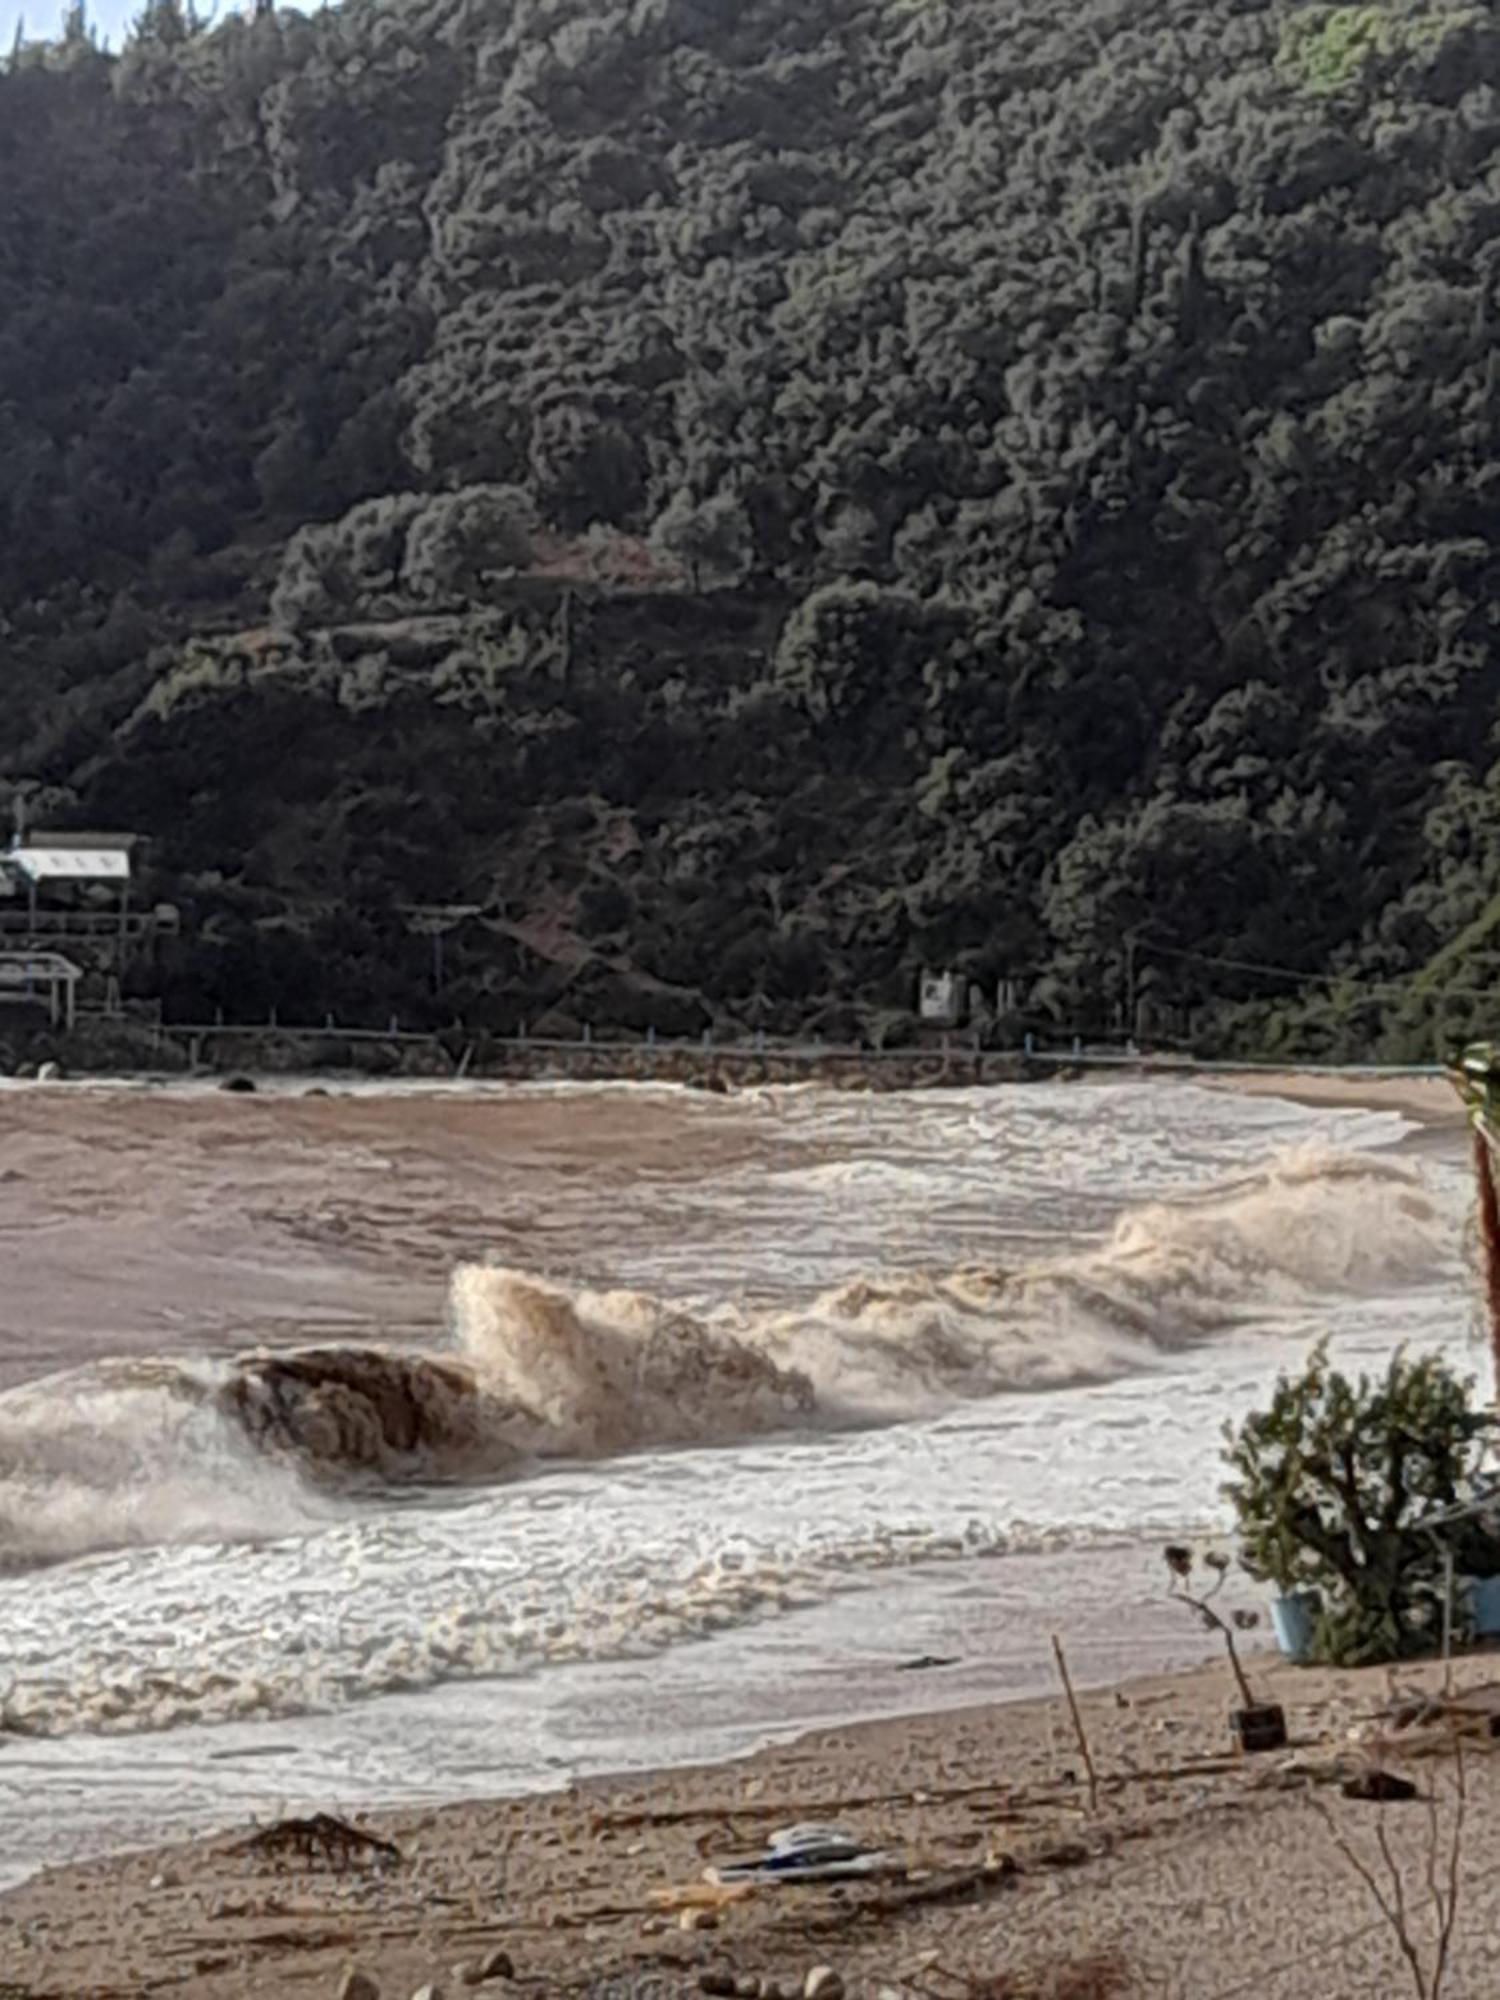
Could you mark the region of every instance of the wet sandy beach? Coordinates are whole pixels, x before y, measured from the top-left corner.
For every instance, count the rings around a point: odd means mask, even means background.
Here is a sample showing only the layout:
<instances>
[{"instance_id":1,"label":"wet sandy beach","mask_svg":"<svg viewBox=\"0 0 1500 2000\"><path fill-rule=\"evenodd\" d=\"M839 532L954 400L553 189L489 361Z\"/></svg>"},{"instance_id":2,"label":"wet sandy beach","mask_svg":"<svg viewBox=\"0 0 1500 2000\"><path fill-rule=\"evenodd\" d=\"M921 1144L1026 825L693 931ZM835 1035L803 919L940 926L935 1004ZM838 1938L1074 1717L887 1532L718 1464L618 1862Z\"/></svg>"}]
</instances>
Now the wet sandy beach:
<instances>
[{"instance_id":1,"label":"wet sandy beach","mask_svg":"<svg viewBox=\"0 0 1500 2000\"><path fill-rule=\"evenodd\" d=\"M1383 1827L1409 1890L1413 1931L1430 1965L1426 1872L1434 1850L1446 1864L1454 1819L1452 1760L1398 1760L1434 1805L1353 1802L1294 1773L1366 1765L1349 1735L1389 1697L1383 1674L1334 1675L1254 1663L1262 1692L1285 1703L1298 1751L1265 1761L1227 1755L1232 1684L1223 1664L1190 1676L1130 1683L1082 1702L1101 1793L1092 1806L1060 1698L823 1731L733 1764L588 1783L551 1798L364 1816L326 1851L304 1853L274 1819L203 1844L44 1875L0 1900L0 1972L23 1994L118 2000L169 1991L191 2000L334 1993L351 1968L365 1973L383 1997L461 1992L487 1962L510 1968L483 1989L500 1993L683 1996L730 1990L796 1996L819 1966L835 1971L849 2000L978 1993L1080 2000L1233 2000L1362 2000L1404 1992L1411 1972L1322 1814L1362 1856ZM778 1825L833 1821L903 1862L906 1881L760 1890L688 1930L679 1909L714 1861L755 1852ZM1467 1756L1468 1815L1459 1852L1461 1917L1444 2000L1485 2000L1492 1992L1500 1790L1491 1756ZM1458 1689L1490 1680L1491 1659L1462 1664ZM1433 1671L1412 1669L1402 1686L1436 1685Z\"/></svg>"}]
</instances>

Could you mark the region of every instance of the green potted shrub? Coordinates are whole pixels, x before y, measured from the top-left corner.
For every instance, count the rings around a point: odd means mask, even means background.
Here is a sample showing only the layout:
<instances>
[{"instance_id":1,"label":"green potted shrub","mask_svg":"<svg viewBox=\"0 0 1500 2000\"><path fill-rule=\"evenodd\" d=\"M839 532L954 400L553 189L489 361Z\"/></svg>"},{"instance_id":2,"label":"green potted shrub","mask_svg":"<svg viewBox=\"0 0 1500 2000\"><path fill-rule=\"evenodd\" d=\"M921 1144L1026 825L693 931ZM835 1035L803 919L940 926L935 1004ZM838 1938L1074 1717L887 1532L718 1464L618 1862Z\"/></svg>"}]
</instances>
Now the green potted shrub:
<instances>
[{"instance_id":1,"label":"green potted shrub","mask_svg":"<svg viewBox=\"0 0 1500 2000\"><path fill-rule=\"evenodd\" d=\"M1443 1548L1422 1521L1478 1495L1481 1460L1495 1420L1473 1406L1471 1382L1459 1378L1436 1356L1413 1360L1398 1352L1383 1376L1352 1381L1330 1367L1325 1346L1317 1348L1302 1375L1279 1377L1269 1407L1226 1429L1226 1458L1233 1476L1224 1489L1235 1510L1244 1566L1280 1592L1287 1631L1302 1656L1344 1666L1396 1659L1426 1649L1440 1631L1446 1572Z\"/></svg>"},{"instance_id":2,"label":"green potted shrub","mask_svg":"<svg viewBox=\"0 0 1500 2000\"><path fill-rule=\"evenodd\" d=\"M1323 1594L1317 1586L1317 1565L1309 1550L1291 1535L1271 1525L1257 1542L1254 1552L1241 1551L1241 1568L1258 1583L1269 1585L1275 1593L1270 1604L1271 1625L1282 1655L1294 1663L1305 1664L1313 1658L1318 1621L1323 1607Z\"/></svg>"}]
</instances>

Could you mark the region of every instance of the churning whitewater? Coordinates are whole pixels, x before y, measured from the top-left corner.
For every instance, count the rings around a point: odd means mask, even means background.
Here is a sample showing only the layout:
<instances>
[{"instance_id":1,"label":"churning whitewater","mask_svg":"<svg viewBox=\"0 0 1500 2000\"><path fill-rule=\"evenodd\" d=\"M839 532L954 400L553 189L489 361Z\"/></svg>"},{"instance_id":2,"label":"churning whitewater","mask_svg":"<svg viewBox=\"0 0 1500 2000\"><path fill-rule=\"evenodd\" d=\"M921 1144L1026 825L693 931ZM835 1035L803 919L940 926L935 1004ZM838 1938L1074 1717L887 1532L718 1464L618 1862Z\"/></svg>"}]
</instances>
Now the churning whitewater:
<instances>
[{"instance_id":1,"label":"churning whitewater","mask_svg":"<svg viewBox=\"0 0 1500 2000\"><path fill-rule=\"evenodd\" d=\"M1103 1239L1017 1265L881 1272L853 1279L802 1304L688 1306L638 1290L573 1287L505 1266L465 1263L452 1275L447 1343L429 1352L356 1345L264 1351L219 1362L164 1356L97 1363L0 1394L0 1562L15 1567L132 1543L277 1538L335 1516L337 1495L371 1497L372 1482L474 1483L517 1477L549 1460L593 1460L655 1447L709 1445L793 1430L911 1421L967 1399L1101 1382L1154 1367L1244 1323L1438 1277L1457 1255L1454 1217L1409 1164L1306 1144L1194 1197L1125 1209Z\"/></svg>"},{"instance_id":2,"label":"churning whitewater","mask_svg":"<svg viewBox=\"0 0 1500 2000\"><path fill-rule=\"evenodd\" d=\"M997 1692L994 1662L1039 1623L1030 1593L1080 1590L1079 1659L1090 1617L1116 1647L1146 1538L1219 1525L1219 1432L1324 1336L1344 1365L1382 1367L1397 1344L1446 1351L1473 1369L1463 1131L1425 1131L1392 1110L1313 1108L1181 1083L864 1096L771 1088L728 1097L642 1086L269 1093L237 1100L206 1091L7 1090L7 1174L0 1186L0 1749L0 1831L35 1828L33 1786L44 1784L54 1852L71 1852L135 1812L144 1836L245 1810L255 1781L317 1801L528 1784L628 1755L719 1754L790 1718L892 1706L889 1678L860 1679L850 1661L921 1634L992 1664L970 1696Z\"/></svg>"}]
</instances>

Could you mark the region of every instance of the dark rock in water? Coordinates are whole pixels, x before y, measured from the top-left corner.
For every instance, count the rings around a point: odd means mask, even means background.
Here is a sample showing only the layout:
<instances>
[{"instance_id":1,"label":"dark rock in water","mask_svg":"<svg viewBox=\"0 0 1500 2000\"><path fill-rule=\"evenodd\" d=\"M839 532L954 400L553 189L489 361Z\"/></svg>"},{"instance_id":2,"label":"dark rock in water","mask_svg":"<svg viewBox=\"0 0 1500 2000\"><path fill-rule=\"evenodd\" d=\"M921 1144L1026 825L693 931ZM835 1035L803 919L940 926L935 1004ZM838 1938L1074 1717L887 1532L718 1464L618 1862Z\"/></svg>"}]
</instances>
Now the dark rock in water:
<instances>
[{"instance_id":1,"label":"dark rock in water","mask_svg":"<svg viewBox=\"0 0 1500 2000\"><path fill-rule=\"evenodd\" d=\"M225 1078L218 1086L222 1092L233 1094L257 1094L258 1086L252 1078L240 1074Z\"/></svg>"},{"instance_id":2,"label":"dark rock in water","mask_svg":"<svg viewBox=\"0 0 1500 2000\"><path fill-rule=\"evenodd\" d=\"M735 1973L725 1968L712 1968L700 1974L698 1984L700 1993L707 1996L717 1996L717 2000L733 2000L738 1991L738 1983Z\"/></svg>"},{"instance_id":3,"label":"dark rock in water","mask_svg":"<svg viewBox=\"0 0 1500 2000\"><path fill-rule=\"evenodd\" d=\"M698 1091L710 1094L723 1095L731 1095L731 1086L721 1072L715 1070L699 1075L689 1075L685 1080L686 1087Z\"/></svg>"},{"instance_id":4,"label":"dark rock in water","mask_svg":"<svg viewBox=\"0 0 1500 2000\"><path fill-rule=\"evenodd\" d=\"M372 1469L395 1475L418 1453L433 1453L449 1463L480 1444L483 1424L481 1402L471 1373L460 1365L428 1357L395 1355L376 1349L348 1347L249 1357L219 1395L258 1445L298 1450L316 1466L333 1471Z\"/></svg>"},{"instance_id":5,"label":"dark rock in water","mask_svg":"<svg viewBox=\"0 0 1500 2000\"><path fill-rule=\"evenodd\" d=\"M958 1658L954 1657L924 1655L898 1664L897 1671L920 1671L947 1668L959 1664Z\"/></svg>"},{"instance_id":6,"label":"dark rock in water","mask_svg":"<svg viewBox=\"0 0 1500 2000\"><path fill-rule=\"evenodd\" d=\"M357 1969L352 1969L346 1972L337 1990L336 2000L381 2000L381 1991L377 1982L369 1975Z\"/></svg>"},{"instance_id":7,"label":"dark rock in water","mask_svg":"<svg viewBox=\"0 0 1500 2000\"><path fill-rule=\"evenodd\" d=\"M1412 1800L1419 1796L1418 1787L1412 1782L1391 1772L1377 1768L1358 1773L1347 1780L1341 1788L1344 1796L1351 1799L1379 1802Z\"/></svg>"},{"instance_id":8,"label":"dark rock in water","mask_svg":"<svg viewBox=\"0 0 1500 2000\"><path fill-rule=\"evenodd\" d=\"M330 1094L326 1088L321 1086L313 1086L303 1093L306 1098L327 1098Z\"/></svg>"}]
</instances>

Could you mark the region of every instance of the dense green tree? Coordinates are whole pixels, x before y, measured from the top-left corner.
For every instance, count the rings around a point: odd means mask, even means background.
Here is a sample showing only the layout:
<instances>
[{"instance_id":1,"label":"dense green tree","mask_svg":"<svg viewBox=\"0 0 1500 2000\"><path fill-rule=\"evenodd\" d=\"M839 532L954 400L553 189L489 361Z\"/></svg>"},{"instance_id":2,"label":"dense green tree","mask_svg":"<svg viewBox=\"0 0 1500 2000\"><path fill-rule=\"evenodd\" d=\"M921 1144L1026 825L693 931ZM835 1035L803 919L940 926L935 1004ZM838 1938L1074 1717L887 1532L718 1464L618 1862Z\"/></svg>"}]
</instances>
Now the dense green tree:
<instances>
[{"instance_id":1,"label":"dense green tree","mask_svg":"<svg viewBox=\"0 0 1500 2000\"><path fill-rule=\"evenodd\" d=\"M904 1004L923 963L1019 981L1031 1015L1085 1030L1117 1024L1133 947L1163 1006L1209 1040L1418 1050L1484 1009L1496 978L1500 420L1500 31L1485 10L1441 0L1344 7L1180 0L1063 15L979 2L535 0L478 12L453 0L358 0L309 16L261 8L212 28L176 0L151 0L117 58L99 50L80 12L54 45L20 44L0 71L0 777L40 785L82 819L127 809L262 969L268 923L306 940L342 883L397 905L447 892L484 904L515 960L454 977L496 1019L532 980L608 951L612 1005L635 973L733 1009ZM213 979L232 1000L234 959L215 946ZM599 885L627 870L629 913Z\"/></svg>"}]
</instances>

